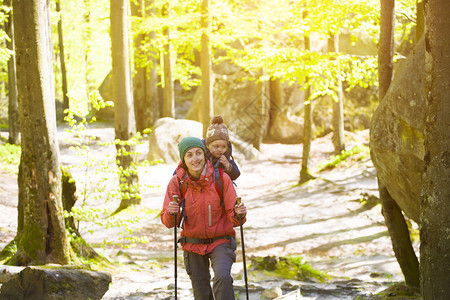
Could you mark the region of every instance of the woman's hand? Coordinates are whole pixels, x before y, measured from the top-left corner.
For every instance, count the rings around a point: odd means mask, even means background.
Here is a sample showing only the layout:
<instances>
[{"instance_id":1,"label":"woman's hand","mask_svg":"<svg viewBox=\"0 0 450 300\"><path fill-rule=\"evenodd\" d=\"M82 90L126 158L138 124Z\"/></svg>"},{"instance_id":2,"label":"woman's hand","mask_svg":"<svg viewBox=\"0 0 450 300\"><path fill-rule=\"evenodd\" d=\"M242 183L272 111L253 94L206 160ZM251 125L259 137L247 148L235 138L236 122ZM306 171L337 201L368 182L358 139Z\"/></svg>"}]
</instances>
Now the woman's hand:
<instances>
[{"instance_id":1,"label":"woman's hand","mask_svg":"<svg viewBox=\"0 0 450 300\"><path fill-rule=\"evenodd\" d=\"M246 206L242 203L238 204L236 204L234 208L235 216L239 218L245 217L245 216L247 212Z\"/></svg>"},{"instance_id":2,"label":"woman's hand","mask_svg":"<svg viewBox=\"0 0 450 300\"><path fill-rule=\"evenodd\" d=\"M177 202L172 201L168 203L167 212L168 210L169 214L174 215L178 214L179 208L179 206Z\"/></svg>"}]
</instances>

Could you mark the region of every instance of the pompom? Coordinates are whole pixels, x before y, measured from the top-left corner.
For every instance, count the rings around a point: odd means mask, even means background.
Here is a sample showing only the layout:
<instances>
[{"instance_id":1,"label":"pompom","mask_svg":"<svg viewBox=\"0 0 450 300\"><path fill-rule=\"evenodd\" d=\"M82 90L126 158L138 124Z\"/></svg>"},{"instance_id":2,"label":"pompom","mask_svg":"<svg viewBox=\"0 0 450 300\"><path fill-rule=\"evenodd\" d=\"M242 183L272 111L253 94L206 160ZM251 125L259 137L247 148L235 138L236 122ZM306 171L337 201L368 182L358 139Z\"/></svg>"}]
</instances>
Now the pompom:
<instances>
[{"instance_id":1,"label":"pompom","mask_svg":"<svg viewBox=\"0 0 450 300\"><path fill-rule=\"evenodd\" d=\"M211 121L211 124L219 124L223 123L223 118L219 115L217 115L213 117Z\"/></svg>"}]
</instances>

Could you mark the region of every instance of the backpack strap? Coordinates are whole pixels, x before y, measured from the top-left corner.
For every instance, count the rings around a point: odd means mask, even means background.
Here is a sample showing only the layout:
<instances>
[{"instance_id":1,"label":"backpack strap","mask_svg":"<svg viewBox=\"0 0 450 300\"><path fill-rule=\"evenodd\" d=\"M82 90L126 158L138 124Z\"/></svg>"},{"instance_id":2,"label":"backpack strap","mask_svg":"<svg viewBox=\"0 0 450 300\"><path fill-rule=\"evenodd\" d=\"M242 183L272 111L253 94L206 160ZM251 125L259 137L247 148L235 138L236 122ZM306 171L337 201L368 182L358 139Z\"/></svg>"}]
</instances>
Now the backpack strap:
<instances>
[{"instance_id":1,"label":"backpack strap","mask_svg":"<svg viewBox=\"0 0 450 300\"><path fill-rule=\"evenodd\" d=\"M188 184L184 180L180 180L179 183L179 189L181 197L181 210L179 227L181 227L182 228L184 223L187 218L185 210L185 195L187 190Z\"/></svg>"},{"instance_id":2,"label":"backpack strap","mask_svg":"<svg viewBox=\"0 0 450 300\"><path fill-rule=\"evenodd\" d=\"M218 167L219 165L219 160L218 160L215 167L214 168L213 179L213 183L218 194L220 198L220 202L222 207L224 207L223 194L223 186L222 181L224 169ZM179 189L181 197L181 206L180 223L179 227L183 227L184 222L187 220L186 210L185 205L185 195L187 191L188 185L186 181L180 179L179 184Z\"/></svg>"},{"instance_id":3,"label":"backpack strap","mask_svg":"<svg viewBox=\"0 0 450 300\"><path fill-rule=\"evenodd\" d=\"M214 166L213 180L216 190L220 196L221 206L224 207L223 194L223 186L222 181L224 169L223 168L219 168L220 160L217 160L217 161Z\"/></svg>"}]
</instances>

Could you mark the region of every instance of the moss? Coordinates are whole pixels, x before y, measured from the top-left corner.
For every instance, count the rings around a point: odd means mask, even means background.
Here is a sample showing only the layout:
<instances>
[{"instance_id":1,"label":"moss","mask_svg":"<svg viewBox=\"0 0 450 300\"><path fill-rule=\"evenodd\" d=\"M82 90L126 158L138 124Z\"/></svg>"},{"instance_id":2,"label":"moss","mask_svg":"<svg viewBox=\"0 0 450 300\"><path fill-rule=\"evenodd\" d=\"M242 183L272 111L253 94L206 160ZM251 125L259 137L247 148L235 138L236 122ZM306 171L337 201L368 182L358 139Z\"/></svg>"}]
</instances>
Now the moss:
<instances>
[{"instance_id":1,"label":"moss","mask_svg":"<svg viewBox=\"0 0 450 300\"><path fill-rule=\"evenodd\" d=\"M350 149L351 150L342 151L341 154L335 156L331 156L329 160L324 162L320 163L318 167L319 172L332 169L343 163L344 161L348 160L357 161L361 160L367 157L369 157L369 147L368 147L364 145L357 145Z\"/></svg>"},{"instance_id":2,"label":"moss","mask_svg":"<svg viewBox=\"0 0 450 300\"><path fill-rule=\"evenodd\" d=\"M275 276L287 279L293 279L303 281L313 281L324 282L332 277L319 270L314 269L311 265L307 264L301 256L291 255L293 256L277 257L272 256L262 257L253 257L251 270L257 270L271 274Z\"/></svg>"},{"instance_id":3,"label":"moss","mask_svg":"<svg viewBox=\"0 0 450 300\"><path fill-rule=\"evenodd\" d=\"M374 299L421 299L420 292L418 288L415 288L409 287L402 283L397 283L384 290L376 294L373 298Z\"/></svg>"}]
</instances>

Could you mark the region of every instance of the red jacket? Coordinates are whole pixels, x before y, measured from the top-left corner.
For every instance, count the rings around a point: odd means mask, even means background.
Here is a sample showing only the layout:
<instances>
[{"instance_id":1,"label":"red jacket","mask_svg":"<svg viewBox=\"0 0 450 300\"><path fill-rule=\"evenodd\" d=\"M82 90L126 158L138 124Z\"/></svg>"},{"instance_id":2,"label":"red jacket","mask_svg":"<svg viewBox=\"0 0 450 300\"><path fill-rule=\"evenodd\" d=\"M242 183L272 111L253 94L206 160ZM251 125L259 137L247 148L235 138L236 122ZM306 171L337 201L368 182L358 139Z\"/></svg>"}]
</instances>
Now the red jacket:
<instances>
[{"instance_id":1,"label":"red jacket","mask_svg":"<svg viewBox=\"0 0 450 300\"><path fill-rule=\"evenodd\" d=\"M224 172L222 179L224 208L220 203L220 197L213 183L213 174L214 170L211 162L207 161L206 170L206 175L201 175L200 180L194 181L190 178L185 170L181 167L181 163L177 168L176 173L171 179L168 185L161 215L161 221L166 227L171 228L174 226L174 217L168 213L167 208L170 201L173 201L172 196L178 194L180 203L182 198L180 193L179 180L184 180L188 185L185 196L186 218L180 235L193 238L206 239L223 236L235 236L234 226L238 226L240 224L238 219L234 215L234 206L236 202L236 192L229 176ZM200 244L182 243L183 250L196 253L203 255L210 252L218 245L232 241L225 239L219 239L210 244ZM176 217L179 221L180 211ZM245 218L241 221L245 223Z\"/></svg>"}]
</instances>

